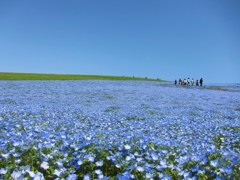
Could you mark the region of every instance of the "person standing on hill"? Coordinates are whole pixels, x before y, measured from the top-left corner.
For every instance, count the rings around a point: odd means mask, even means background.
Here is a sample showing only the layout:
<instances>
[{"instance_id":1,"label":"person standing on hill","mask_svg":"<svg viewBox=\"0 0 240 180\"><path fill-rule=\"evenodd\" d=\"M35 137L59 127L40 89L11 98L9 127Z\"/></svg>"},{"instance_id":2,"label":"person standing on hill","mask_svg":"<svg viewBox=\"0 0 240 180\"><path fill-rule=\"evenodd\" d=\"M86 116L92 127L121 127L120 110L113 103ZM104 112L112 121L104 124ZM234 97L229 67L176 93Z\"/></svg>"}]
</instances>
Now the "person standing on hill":
<instances>
[{"instance_id":1,"label":"person standing on hill","mask_svg":"<svg viewBox=\"0 0 240 180\"><path fill-rule=\"evenodd\" d=\"M183 85L186 85L187 83L186 79L183 80Z\"/></svg>"},{"instance_id":2,"label":"person standing on hill","mask_svg":"<svg viewBox=\"0 0 240 180\"><path fill-rule=\"evenodd\" d=\"M192 77L191 84L193 87L194 85L194 79Z\"/></svg>"},{"instance_id":3,"label":"person standing on hill","mask_svg":"<svg viewBox=\"0 0 240 180\"><path fill-rule=\"evenodd\" d=\"M199 86L198 80L196 80L196 86Z\"/></svg>"},{"instance_id":4,"label":"person standing on hill","mask_svg":"<svg viewBox=\"0 0 240 180\"><path fill-rule=\"evenodd\" d=\"M190 84L190 78L188 76L187 83L188 87Z\"/></svg>"},{"instance_id":5,"label":"person standing on hill","mask_svg":"<svg viewBox=\"0 0 240 180\"><path fill-rule=\"evenodd\" d=\"M200 82L200 86L204 85L203 84L203 79L201 77Z\"/></svg>"},{"instance_id":6,"label":"person standing on hill","mask_svg":"<svg viewBox=\"0 0 240 180\"><path fill-rule=\"evenodd\" d=\"M175 85L177 85L177 80L175 80Z\"/></svg>"}]
</instances>

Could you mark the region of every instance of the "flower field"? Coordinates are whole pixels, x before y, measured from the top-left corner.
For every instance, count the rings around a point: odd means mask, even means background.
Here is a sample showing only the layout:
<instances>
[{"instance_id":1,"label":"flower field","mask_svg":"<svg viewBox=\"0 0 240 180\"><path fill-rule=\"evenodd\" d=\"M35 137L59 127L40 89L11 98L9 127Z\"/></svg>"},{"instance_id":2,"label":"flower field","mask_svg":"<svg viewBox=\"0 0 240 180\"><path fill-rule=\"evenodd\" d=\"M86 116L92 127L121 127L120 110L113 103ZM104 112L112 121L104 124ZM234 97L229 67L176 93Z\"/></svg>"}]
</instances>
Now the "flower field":
<instances>
[{"instance_id":1,"label":"flower field","mask_svg":"<svg viewBox=\"0 0 240 180\"><path fill-rule=\"evenodd\" d=\"M0 81L0 179L85 179L118 179L122 180L135 179L238 179L240 175L240 91L234 91L198 88L184 88L156 82L126 81L93 81Z\"/></svg>"}]
</instances>

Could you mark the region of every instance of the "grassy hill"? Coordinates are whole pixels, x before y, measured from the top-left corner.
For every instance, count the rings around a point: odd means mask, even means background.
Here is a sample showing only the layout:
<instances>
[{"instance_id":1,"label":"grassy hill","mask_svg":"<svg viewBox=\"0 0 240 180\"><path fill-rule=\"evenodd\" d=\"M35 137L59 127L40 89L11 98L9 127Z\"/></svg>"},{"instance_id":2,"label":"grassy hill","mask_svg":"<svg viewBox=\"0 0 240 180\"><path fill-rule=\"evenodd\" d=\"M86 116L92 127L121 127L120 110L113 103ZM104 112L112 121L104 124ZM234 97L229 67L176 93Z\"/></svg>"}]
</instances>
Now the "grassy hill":
<instances>
[{"instance_id":1,"label":"grassy hill","mask_svg":"<svg viewBox=\"0 0 240 180\"><path fill-rule=\"evenodd\" d=\"M47 74L29 73L16 73L4 72L0 72L0 80L135 80L152 81L156 81L161 82L164 80L158 79L154 79L137 77L121 76L109 76L91 75L85 75L67 74Z\"/></svg>"}]
</instances>

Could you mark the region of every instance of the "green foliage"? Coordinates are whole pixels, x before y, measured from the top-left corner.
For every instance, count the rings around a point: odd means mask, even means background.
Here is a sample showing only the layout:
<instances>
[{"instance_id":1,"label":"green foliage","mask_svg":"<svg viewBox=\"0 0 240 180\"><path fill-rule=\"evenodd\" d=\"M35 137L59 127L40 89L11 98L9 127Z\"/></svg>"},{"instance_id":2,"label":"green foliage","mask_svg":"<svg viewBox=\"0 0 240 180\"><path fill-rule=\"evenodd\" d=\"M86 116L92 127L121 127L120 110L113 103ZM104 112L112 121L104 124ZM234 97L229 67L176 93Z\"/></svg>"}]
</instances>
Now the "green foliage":
<instances>
[{"instance_id":1,"label":"green foliage","mask_svg":"<svg viewBox=\"0 0 240 180\"><path fill-rule=\"evenodd\" d=\"M238 126L236 126L232 128L237 132L240 133L240 127Z\"/></svg>"},{"instance_id":2,"label":"green foliage","mask_svg":"<svg viewBox=\"0 0 240 180\"><path fill-rule=\"evenodd\" d=\"M146 179L145 176L145 172L140 172L136 170L133 170L132 173L136 178L138 180L145 180Z\"/></svg>"},{"instance_id":3,"label":"green foliage","mask_svg":"<svg viewBox=\"0 0 240 180\"><path fill-rule=\"evenodd\" d=\"M104 111L107 112L113 112L119 109L119 107L115 106L111 106L109 107Z\"/></svg>"},{"instance_id":4,"label":"green foliage","mask_svg":"<svg viewBox=\"0 0 240 180\"><path fill-rule=\"evenodd\" d=\"M117 168L113 162L107 159L107 156L109 156L109 152L102 148L103 149L98 150L89 146L88 152L94 152L94 154L97 154L96 159L96 161L102 160L103 162L103 166L99 167L96 166L95 163L84 160L83 164L80 166L76 173L80 179L82 179L84 175L88 173L91 175L91 179L97 178L96 173L95 175L94 170L100 169L103 173L105 176L114 177L118 174L122 172L122 170L121 168Z\"/></svg>"},{"instance_id":5,"label":"green foliage","mask_svg":"<svg viewBox=\"0 0 240 180\"><path fill-rule=\"evenodd\" d=\"M154 148L156 147L154 143L150 142L146 145L152 149L156 149Z\"/></svg>"},{"instance_id":6,"label":"green foliage","mask_svg":"<svg viewBox=\"0 0 240 180\"><path fill-rule=\"evenodd\" d=\"M174 155L170 155L167 159L167 160L170 164L174 164L176 157Z\"/></svg>"},{"instance_id":7,"label":"green foliage","mask_svg":"<svg viewBox=\"0 0 240 180\"><path fill-rule=\"evenodd\" d=\"M208 180L208 176L206 174L202 173L200 173L198 177L199 180Z\"/></svg>"},{"instance_id":8,"label":"green foliage","mask_svg":"<svg viewBox=\"0 0 240 180\"><path fill-rule=\"evenodd\" d=\"M240 163L234 166L233 167L233 175L232 173L233 177L240 177L240 170L239 166L240 168Z\"/></svg>"},{"instance_id":9,"label":"green foliage","mask_svg":"<svg viewBox=\"0 0 240 180\"><path fill-rule=\"evenodd\" d=\"M237 141L237 142L233 144L233 147L240 149L240 141Z\"/></svg>"},{"instance_id":10,"label":"green foliage","mask_svg":"<svg viewBox=\"0 0 240 180\"><path fill-rule=\"evenodd\" d=\"M229 131L233 131L231 130L238 132L236 133L240 133L240 126L232 126L234 127L230 126L226 126L228 127L224 127L223 129ZM239 107L239 109L240 109L240 108Z\"/></svg>"},{"instance_id":11,"label":"green foliage","mask_svg":"<svg viewBox=\"0 0 240 180\"><path fill-rule=\"evenodd\" d=\"M32 147L30 147L30 148L22 153L21 157L22 161L21 161L20 165L24 166L29 165L32 167L36 167L39 168L40 166L40 161L41 161L39 152L36 149Z\"/></svg>"},{"instance_id":12,"label":"green foliage","mask_svg":"<svg viewBox=\"0 0 240 180\"><path fill-rule=\"evenodd\" d=\"M209 163L212 159L213 160L219 159L220 160L222 156L220 152L217 152L213 153L209 155L208 156Z\"/></svg>"},{"instance_id":13,"label":"green foliage","mask_svg":"<svg viewBox=\"0 0 240 180\"><path fill-rule=\"evenodd\" d=\"M189 162L185 163L184 167L182 168L185 169L190 170L192 168L197 164L195 161L191 160Z\"/></svg>"},{"instance_id":14,"label":"green foliage","mask_svg":"<svg viewBox=\"0 0 240 180\"><path fill-rule=\"evenodd\" d=\"M42 153L44 153L46 155L50 154L52 152L53 148L43 148L41 149Z\"/></svg>"},{"instance_id":15,"label":"green foliage","mask_svg":"<svg viewBox=\"0 0 240 180\"><path fill-rule=\"evenodd\" d=\"M222 143L222 138L223 138L225 137L221 134L219 134L215 140L215 142L216 146L219 150L221 146L223 142Z\"/></svg>"},{"instance_id":16,"label":"green foliage","mask_svg":"<svg viewBox=\"0 0 240 180\"><path fill-rule=\"evenodd\" d=\"M56 147L60 147L63 142L61 141L63 140L60 140L56 143Z\"/></svg>"},{"instance_id":17,"label":"green foliage","mask_svg":"<svg viewBox=\"0 0 240 180\"><path fill-rule=\"evenodd\" d=\"M132 80L151 81L156 81L163 82L163 80L159 79L154 79L137 77L119 76L108 76L90 75L85 75L67 74L43 74L25 73L9 73L3 72L1 73L0 74L0 80Z\"/></svg>"},{"instance_id":18,"label":"green foliage","mask_svg":"<svg viewBox=\"0 0 240 180\"><path fill-rule=\"evenodd\" d=\"M170 168L166 168L165 171L165 173L169 175L173 180L178 180L179 179L178 176L178 171L174 170Z\"/></svg>"},{"instance_id":19,"label":"green foliage","mask_svg":"<svg viewBox=\"0 0 240 180\"><path fill-rule=\"evenodd\" d=\"M97 135L97 139L99 139L100 140L103 135L104 137L104 133L101 133Z\"/></svg>"},{"instance_id":20,"label":"green foliage","mask_svg":"<svg viewBox=\"0 0 240 180\"><path fill-rule=\"evenodd\" d=\"M130 121L133 120L137 120L141 121L147 119L145 117L139 116L130 116L126 117L126 120Z\"/></svg>"},{"instance_id":21,"label":"green foliage","mask_svg":"<svg viewBox=\"0 0 240 180\"><path fill-rule=\"evenodd\" d=\"M150 115L154 115L156 112L152 110L150 110L149 113Z\"/></svg>"}]
</instances>

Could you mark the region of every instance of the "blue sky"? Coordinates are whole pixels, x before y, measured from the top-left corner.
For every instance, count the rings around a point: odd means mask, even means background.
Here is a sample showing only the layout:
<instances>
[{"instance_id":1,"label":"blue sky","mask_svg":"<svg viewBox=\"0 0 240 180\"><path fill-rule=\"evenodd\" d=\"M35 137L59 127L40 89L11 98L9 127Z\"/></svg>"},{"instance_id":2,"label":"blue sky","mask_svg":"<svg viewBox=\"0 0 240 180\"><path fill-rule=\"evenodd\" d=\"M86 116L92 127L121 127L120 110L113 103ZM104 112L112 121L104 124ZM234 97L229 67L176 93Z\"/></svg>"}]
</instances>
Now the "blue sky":
<instances>
[{"instance_id":1,"label":"blue sky","mask_svg":"<svg viewBox=\"0 0 240 180\"><path fill-rule=\"evenodd\" d=\"M240 0L175 0L170 1L160 0L143 1L139 0L74 0L70 1L58 0L43 0L39 1L23 0L16 0L10 1L0 0L0 72L7 72L63 73L74 74L122 75L158 78L169 80L187 77L199 78L203 77L206 82L214 83L231 82L240 82Z\"/></svg>"}]
</instances>

